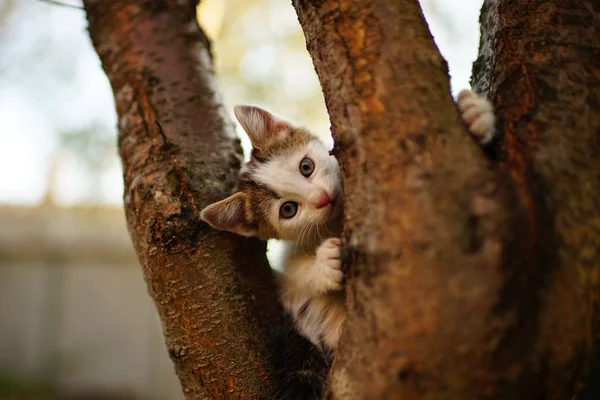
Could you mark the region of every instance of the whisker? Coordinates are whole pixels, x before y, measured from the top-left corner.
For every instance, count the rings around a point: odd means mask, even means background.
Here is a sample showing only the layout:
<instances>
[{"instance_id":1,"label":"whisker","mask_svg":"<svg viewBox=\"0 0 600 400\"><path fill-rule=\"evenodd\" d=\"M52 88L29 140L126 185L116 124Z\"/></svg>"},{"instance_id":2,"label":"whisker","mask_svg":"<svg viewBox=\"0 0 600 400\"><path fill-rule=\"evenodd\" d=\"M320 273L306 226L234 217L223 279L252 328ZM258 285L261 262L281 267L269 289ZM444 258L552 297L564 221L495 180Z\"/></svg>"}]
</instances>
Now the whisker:
<instances>
[{"instance_id":1,"label":"whisker","mask_svg":"<svg viewBox=\"0 0 600 400\"><path fill-rule=\"evenodd\" d=\"M301 249L302 250L304 251L305 250L304 245L304 241L303 239L310 227L307 225L303 225L305 226L302 226L298 239L296 242L296 252L298 249L298 245L302 246Z\"/></svg>"}]
</instances>

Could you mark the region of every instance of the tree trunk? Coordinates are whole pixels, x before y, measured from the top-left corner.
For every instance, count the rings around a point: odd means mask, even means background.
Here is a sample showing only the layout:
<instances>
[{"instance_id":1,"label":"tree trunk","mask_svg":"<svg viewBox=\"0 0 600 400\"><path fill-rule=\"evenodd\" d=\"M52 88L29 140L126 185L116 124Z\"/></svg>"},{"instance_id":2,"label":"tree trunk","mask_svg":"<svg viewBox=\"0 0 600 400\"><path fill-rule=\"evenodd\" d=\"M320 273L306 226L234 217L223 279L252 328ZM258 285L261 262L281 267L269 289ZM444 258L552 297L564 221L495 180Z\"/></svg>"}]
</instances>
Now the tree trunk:
<instances>
[{"instance_id":1,"label":"tree trunk","mask_svg":"<svg viewBox=\"0 0 600 400\"><path fill-rule=\"evenodd\" d=\"M507 158L492 172L462 126L450 97L446 67L433 42L416 0L350 0L346 2L293 0L325 96L344 179L346 260L350 270L347 326L329 378L329 398L469 399L474 398L569 398L589 359L593 337L598 332L599 228L600 224L598 127L598 9L589 2L544 2L490 1L486 3L480 64L476 80L490 87L507 139Z\"/></svg>"},{"instance_id":2,"label":"tree trunk","mask_svg":"<svg viewBox=\"0 0 600 400\"><path fill-rule=\"evenodd\" d=\"M344 179L345 217L345 243L351 265L346 329L330 375L331 397L336 399L383 398L477 398L487 377L482 367L490 359L489 339L498 329L489 323L490 312L502 287L501 255L505 246L500 223L505 219L503 201L482 154L466 132L451 98L446 66L434 44L416 0L388 1L384 0L336 2L330 1L315 2L296 0L295 5L325 96Z\"/></svg>"},{"instance_id":3,"label":"tree trunk","mask_svg":"<svg viewBox=\"0 0 600 400\"><path fill-rule=\"evenodd\" d=\"M219 100L213 76L208 40L196 24L195 13L196 0L150 1L137 0L119 1L86 0L84 4L88 15L90 35L112 86L119 118L119 145L124 171L125 190L124 197L128 227L152 297L160 315L167 347L187 399L270 398L276 391L274 354L277 350L269 333L279 323L281 312L272 275L265 257L264 243L209 229L199 218L199 211L209 204L226 196L233 187L242 158L239 141L234 135L233 126Z\"/></svg>"},{"instance_id":4,"label":"tree trunk","mask_svg":"<svg viewBox=\"0 0 600 400\"><path fill-rule=\"evenodd\" d=\"M599 333L600 255L600 9L598 1L540 0L524 2L512 0L486 0L481 14L482 32L479 57L474 66L473 87L488 93L494 102L503 127L505 143L500 172L510 175L518 189L520 201L527 211L531 231L523 239L529 242L529 271L538 278L519 282L522 269L515 270L506 285L507 290L516 290L511 301L503 306L513 310L515 335L500 346L498 362L513 370L513 375L503 377L512 381L520 398L567 399L572 397L588 368L595 339ZM531 302L529 308L519 310L518 292L525 296L528 291Z\"/></svg>"}]
</instances>

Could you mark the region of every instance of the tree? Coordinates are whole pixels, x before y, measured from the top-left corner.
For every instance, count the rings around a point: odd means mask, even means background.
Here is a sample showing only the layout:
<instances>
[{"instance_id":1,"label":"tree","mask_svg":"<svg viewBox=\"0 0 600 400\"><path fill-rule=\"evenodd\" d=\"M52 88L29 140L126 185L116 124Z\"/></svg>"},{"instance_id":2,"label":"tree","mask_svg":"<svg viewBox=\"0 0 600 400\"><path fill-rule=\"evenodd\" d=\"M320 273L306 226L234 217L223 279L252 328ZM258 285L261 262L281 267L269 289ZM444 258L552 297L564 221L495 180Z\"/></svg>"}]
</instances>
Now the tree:
<instances>
[{"instance_id":1,"label":"tree","mask_svg":"<svg viewBox=\"0 0 600 400\"><path fill-rule=\"evenodd\" d=\"M346 330L329 376L328 399L373 398L567 398L573 394L588 365L594 336L598 333L600 194L599 114L600 48L596 41L600 8L589 2L487 0L482 13L482 42L474 73L474 86L488 93L497 107L506 144L496 164L490 163L468 137L450 96L446 65L436 49L416 0L293 1L325 95L345 184L345 234L349 308ZM162 1L127 0L100 6L101 0L85 0L91 36L114 90L119 116L119 147L124 166L126 214L131 235L163 324L167 346L188 398L267 398L277 390L276 341L267 332L282 319L261 243L211 231L198 220L199 209L230 191L240 162L240 149L219 102L212 77L208 40L194 22L194 0ZM303 359L299 368L284 364L285 377L302 376Z\"/></svg>"}]
</instances>

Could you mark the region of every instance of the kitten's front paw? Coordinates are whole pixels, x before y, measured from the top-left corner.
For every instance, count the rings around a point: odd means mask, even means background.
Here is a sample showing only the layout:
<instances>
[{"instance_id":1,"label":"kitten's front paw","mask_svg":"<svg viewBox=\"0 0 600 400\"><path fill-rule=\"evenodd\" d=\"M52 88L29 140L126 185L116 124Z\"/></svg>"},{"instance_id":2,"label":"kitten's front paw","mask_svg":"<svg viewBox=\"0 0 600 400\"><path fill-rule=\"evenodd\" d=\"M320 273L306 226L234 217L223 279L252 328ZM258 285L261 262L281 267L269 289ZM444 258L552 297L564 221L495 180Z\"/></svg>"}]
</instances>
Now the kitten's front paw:
<instances>
[{"instance_id":1,"label":"kitten's front paw","mask_svg":"<svg viewBox=\"0 0 600 400\"><path fill-rule=\"evenodd\" d=\"M322 292L333 290L338 290L342 289L343 277L343 272L341 271L340 250L341 243L339 238L329 238L322 243L317 249L315 262L313 268L315 286L319 288Z\"/></svg>"},{"instance_id":2,"label":"kitten's front paw","mask_svg":"<svg viewBox=\"0 0 600 400\"><path fill-rule=\"evenodd\" d=\"M494 129L495 119L491 102L487 99L479 96L470 90L464 89L458 95L458 106L461 112L463 121L467 124L469 131L478 141L482 145L489 143L494 136Z\"/></svg>"}]
</instances>

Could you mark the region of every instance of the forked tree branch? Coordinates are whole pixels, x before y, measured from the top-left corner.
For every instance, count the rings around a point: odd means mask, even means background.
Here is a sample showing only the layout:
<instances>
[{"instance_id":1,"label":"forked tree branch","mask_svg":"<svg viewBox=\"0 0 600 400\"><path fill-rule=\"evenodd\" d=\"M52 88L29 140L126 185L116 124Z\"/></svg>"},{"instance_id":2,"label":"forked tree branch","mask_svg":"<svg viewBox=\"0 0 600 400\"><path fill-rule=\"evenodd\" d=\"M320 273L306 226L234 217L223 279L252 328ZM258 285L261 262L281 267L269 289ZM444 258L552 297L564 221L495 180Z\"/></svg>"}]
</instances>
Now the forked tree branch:
<instances>
[{"instance_id":1,"label":"forked tree branch","mask_svg":"<svg viewBox=\"0 0 600 400\"><path fill-rule=\"evenodd\" d=\"M329 398L469 399L474 398L563 398L572 392L588 360L592 339L598 331L600 192L599 122L600 75L598 42L593 39L599 11L587 0L573 7L567 0L519 2L508 0L487 0L480 63L486 66L476 71L476 81L489 90L501 115L507 139L507 159L493 172L460 121L450 95L446 66L435 46L416 0L293 0L326 98L344 178L346 262L350 268L348 323L329 380ZM113 86L119 114L120 150L125 172L125 199L129 227L153 298L163 321L167 345L188 398L268 398L276 389L272 342L267 330L281 317L262 244L211 231L197 219L199 209L227 194L239 165L239 145L215 93L207 40L194 23L194 1L86 1L91 36ZM557 36L553 26L561 26L563 36Z\"/></svg>"},{"instance_id":2,"label":"forked tree branch","mask_svg":"<svg viewBox=\"0 0 600 400\"><path fill-rule=\"evenodd\" d=\"M465 130L451 97L446 65L435 46L416 0L388 1L384 0L314 1L294 0L294 4L322 85L336 143L336 151L344 174L345 238L352 277L348 285L349 309L346 328L329 380L331 399L384 398L478 398L488 383L487 371L494 354L493 338L503 333L501 321L494 323L494 311L503 284L502 257L509 235L510 217L506 210L512 207L510 186L494 176L480 151Z\"/></svg>"},{"instance_id":3,"label":"forked tree branch","mask_svg":"<svg viewBox=\"0 0 600 400\"><path fill-rule=\"evenodd\" d=\"M466 136L450 98L446 66L436 49L416 0L293 1L323 88L345 181L346 240L351 274L347 327L329 379L330 398L468 399L473 398L570 398L590 359L593 338L598 334L598 303L600 275L600 206L599 107L599 64L589 61L600 59L597 32L598 11L588 2L581 3L532 1L526 4L509 0L487 0L483 15L483 37L476 81L479 88L489 89L500 113L507 138L507 159L492 174ZM571 75L560 74L567 65Z\"/></svg>"}]
</instances>

